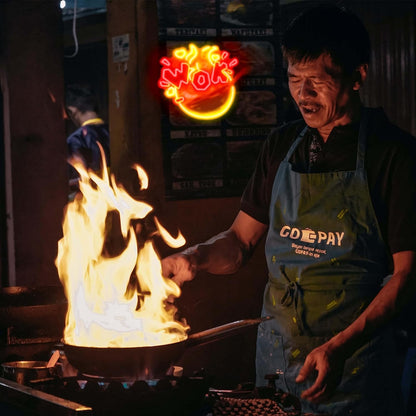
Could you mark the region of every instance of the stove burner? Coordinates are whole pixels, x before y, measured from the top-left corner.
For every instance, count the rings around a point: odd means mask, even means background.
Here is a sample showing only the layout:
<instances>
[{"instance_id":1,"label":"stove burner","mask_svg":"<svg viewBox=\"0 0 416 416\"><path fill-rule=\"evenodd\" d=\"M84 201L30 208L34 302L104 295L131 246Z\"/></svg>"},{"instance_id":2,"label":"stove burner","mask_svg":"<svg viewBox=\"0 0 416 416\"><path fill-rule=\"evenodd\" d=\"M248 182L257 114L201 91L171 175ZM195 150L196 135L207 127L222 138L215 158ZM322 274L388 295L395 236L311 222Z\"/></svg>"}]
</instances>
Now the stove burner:
<instances>
[{"instance_id":1,"label":"stove burner","mask_svg":"<svg viewBox=\"0 0 416 416\"><path fill-rule=\"evenodd\" d=\"M123 376L113 377L96 375L83 373L80 373L78 376L79 379L83 379L87 381L93 381L105 383L114 382L118 382L128 384L126 385L132 384L136 381L141 380L141 379L133 377L121 377ZM173 381L183 375L183 367L173 366L167 371L165 378ZM146 379L146 381L150 386L154 386L160 379Z\"/></svg>"},{"instance_id":2,"label":"stove burner","mask_svg":"<svg viewBox=\"0 0 416 416\"><path fill-rule=\"evenodd\" d=\"M11 403L20 408L27 403L29 407L25 410L34 415L55 414L78 415L82 408L82 414L91 414L97 416L118 416L126 414L137 414L137 410L140 409L140 416L181 416L194 414L203 407L210 380L206 377L177 377L171 376L157 380L118 380L85 375L73 377L38 380L30 385L23 385L4 379L0 379L0 413L2 413L2 403Z\"/></svg>"}]
</instances>

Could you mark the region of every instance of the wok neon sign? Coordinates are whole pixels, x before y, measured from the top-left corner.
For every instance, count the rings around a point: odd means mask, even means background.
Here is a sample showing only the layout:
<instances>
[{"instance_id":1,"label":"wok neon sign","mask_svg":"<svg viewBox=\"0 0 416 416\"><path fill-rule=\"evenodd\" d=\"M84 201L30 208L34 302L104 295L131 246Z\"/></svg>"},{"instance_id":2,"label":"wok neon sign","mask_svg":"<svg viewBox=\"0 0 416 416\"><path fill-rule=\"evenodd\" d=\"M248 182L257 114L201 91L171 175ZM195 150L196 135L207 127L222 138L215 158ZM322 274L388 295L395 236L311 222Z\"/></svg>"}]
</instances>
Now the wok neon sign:
<instances>
[{"instance_id":1,"label":"wok neon sign","mask_svg":"<svg viewBox=\"0 0 416 416\"><path fill-rule=\"evenodd\" d=\"M235 82L233 69L239 62L237 58L231 58L227 51L221 51L217 45L207 45L200 48L191 43L188 48L182 47L174 49L171 57L163 57L160 61L162 67L158 86L165 90L164 94L186 114L191 117L204 120L216 119L225 114L230 108L234 101L236 94Z\"/></svg>"}]
</instances>

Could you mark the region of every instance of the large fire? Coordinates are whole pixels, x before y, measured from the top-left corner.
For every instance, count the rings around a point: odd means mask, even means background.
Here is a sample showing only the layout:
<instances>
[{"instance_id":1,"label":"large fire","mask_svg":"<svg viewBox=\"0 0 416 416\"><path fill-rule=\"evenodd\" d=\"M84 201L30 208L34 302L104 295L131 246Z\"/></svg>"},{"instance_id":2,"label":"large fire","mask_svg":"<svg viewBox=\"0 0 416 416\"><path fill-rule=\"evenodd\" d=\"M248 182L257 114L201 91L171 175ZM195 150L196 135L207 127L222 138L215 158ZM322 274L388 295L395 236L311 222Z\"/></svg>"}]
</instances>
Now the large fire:
<instances>
[{"instance_id":1,"label":"large fire","mask_svg":"<svg viewBox=\"0 0 416 416\"><path fill-rule=\"evenodd\" d=\"M165 301L170 297L179 297L180 289L173 281L162 276L160 260L149 237L139 244L140 227L133 224L139 220L144 220L153 209L149 204L133 199L122 187L117 185L113 175L109 176L105 165L100 176L84 168L80 161L70 161L80 174L80 194L66 206L63 224L63 238L59 241L56 263L60 279L64 287L68 302L64 339L67 344L90 347L123 347L152 346L171 343L186 339L188 327L185 323L175 320L176 308ZM123 243L121 252L111 256L106 249L109 229L118 230ZM180 232L177 238L173 238L154 217L155 228L167 244L178 248L186 242ZM135 169L139 177L142 189L147 188L148 178L143 169L136 164Z\"/></svg>"}]
</instances>

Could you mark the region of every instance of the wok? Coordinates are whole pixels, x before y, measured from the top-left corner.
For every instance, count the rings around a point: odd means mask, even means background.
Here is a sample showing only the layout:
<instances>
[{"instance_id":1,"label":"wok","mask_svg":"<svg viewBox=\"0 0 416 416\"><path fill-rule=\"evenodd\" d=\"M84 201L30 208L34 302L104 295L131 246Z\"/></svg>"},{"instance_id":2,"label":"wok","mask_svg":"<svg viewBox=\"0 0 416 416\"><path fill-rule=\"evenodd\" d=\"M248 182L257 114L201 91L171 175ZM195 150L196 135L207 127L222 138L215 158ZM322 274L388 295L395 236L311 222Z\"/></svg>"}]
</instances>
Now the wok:
<instances>
[{"instance_id":1,"label":"wok","mask_svg":"<svg viewBox=\"0 0 416 416\"><path fill-rule=\"evenodd\" d=\"M261 318L241 320L233 322L190 335L185 340L169 344L153 346L129 347L88 347L64 344L63 349L70 364L83 374L97 376L114 378L121 377L140 379L153 379L165 376L170 367L180 358L188 347L203 345L234 334L240 330L260 323L271 318L267 316Z\"/></svg>"}]
</instances>

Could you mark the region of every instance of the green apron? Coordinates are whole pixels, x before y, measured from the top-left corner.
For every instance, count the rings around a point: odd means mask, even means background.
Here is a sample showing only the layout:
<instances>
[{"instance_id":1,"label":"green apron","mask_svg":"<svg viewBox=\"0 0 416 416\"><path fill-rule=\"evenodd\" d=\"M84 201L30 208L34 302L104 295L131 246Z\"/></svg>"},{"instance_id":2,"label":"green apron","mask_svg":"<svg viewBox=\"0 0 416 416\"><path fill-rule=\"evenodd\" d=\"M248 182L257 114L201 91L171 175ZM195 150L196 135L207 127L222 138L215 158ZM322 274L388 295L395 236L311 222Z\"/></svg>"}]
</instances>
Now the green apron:
<instances>
[{"instance_id":1,"label":"green apron","mask_svg":"<svg viewBox=\"0 0 416 416\"><path fill-rule=\"evenodd\" d=\"M358 141L356 170L324 173L300 173L293 171L289 162L291 156L306 132L306 127L294 142L278 169L273 186L270 213L270 224L265 247L269 276L264 295L263 315L272 315L276 319L260 324L258 332L256 362L258 385L266 385L266 374L282 373L277 382L277 387L298 397L302 392L313 384L316 375L306 382L298 384L294 381L308 353L344 329L358 317L379 291L384 277L388 275L387 253L372 205L364 166L367 134L371 110L363 109ZM402 415L398 372L394 358L394 338L386 331L361 348L346 361L342 380L336 392L328 402L317 405L301 400L303 412L321 413L333 415Z\"/></svg>"}]
</instances>

